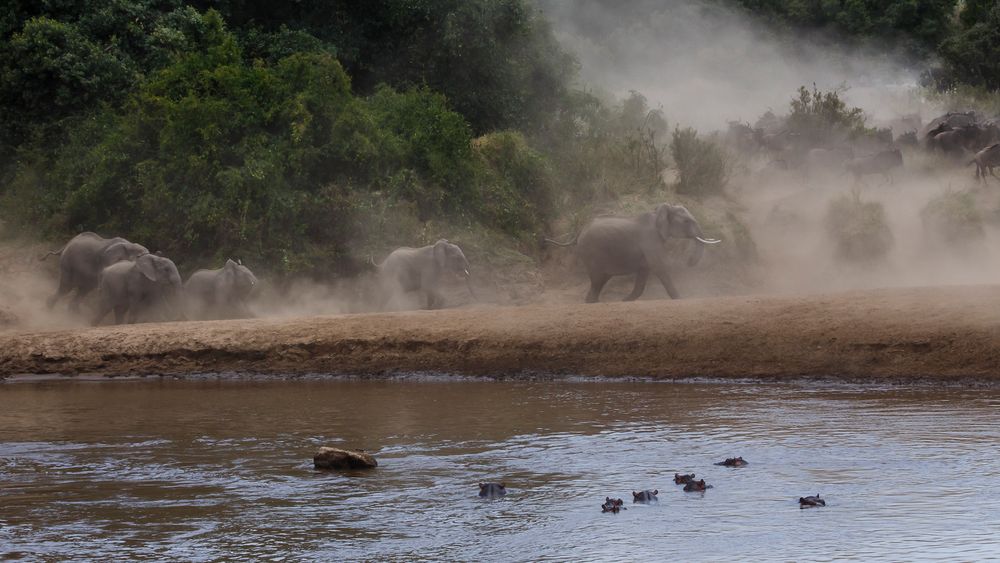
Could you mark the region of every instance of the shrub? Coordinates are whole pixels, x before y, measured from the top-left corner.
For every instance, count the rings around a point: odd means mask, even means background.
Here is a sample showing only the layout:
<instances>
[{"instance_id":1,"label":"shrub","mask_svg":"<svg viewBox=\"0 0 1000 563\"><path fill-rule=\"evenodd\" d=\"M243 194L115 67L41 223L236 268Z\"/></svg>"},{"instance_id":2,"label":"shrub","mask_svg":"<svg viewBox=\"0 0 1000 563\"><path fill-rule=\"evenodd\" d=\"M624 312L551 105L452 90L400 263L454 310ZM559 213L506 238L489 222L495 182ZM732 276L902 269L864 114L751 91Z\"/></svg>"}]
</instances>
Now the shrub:
<instances>
[{"instance_id":1,"label":"shrub","mask_svg":"<svg viewBox=\"0 0 1000 563\"><path fill-rule=\"evenodd\" d=\"M732 167L730 158L723 148L716 143L699 138L696 130L689 128L675 128L670 147L671 153L679 174L677 193L695 196L701 196L720 193L728 181Z\"/></svg>"},{"instance_id":2,"label":"shrub","mask_svg":"<svg viewBox=\"0 0 1000 563\"><path fill-rule=\"evenodd\" d=\"M552 172L547 161L541 154L530 148L522 135L512 131L502 131L482 136L473 142L474 149L483 166L480 189L471 207L480 221L513 236L536 235L541 232L554 209Z\"/></svg>"},{"instance_id":3,"label":"shrub","mask_svg":"<svg viewBox=\"0 0 1000 563\"><path fill-rule=\"evenodd\" d=\"M984 235L983 221L972 194L968 192L954 192L949 190L940 196L931 200L922 210L920 215L925 229L929 235L947 243L959 243L981 239Z\"/></svg>"},{"instance_id":4,"label":"shrub","mask_svg":"<svg viewBox=\"0 0 1000 563\"><path fill-rule=\"evenodd\" d=\"M870 262L884 259L893 245L893 237L887 221L883 205L879 202L863 201L858 191L848 195L843 195L832 200L828 207L825 219L825 226L828 234L835 244L835 253L838 258L853 262Z\"/></svg>"}]
</instances>

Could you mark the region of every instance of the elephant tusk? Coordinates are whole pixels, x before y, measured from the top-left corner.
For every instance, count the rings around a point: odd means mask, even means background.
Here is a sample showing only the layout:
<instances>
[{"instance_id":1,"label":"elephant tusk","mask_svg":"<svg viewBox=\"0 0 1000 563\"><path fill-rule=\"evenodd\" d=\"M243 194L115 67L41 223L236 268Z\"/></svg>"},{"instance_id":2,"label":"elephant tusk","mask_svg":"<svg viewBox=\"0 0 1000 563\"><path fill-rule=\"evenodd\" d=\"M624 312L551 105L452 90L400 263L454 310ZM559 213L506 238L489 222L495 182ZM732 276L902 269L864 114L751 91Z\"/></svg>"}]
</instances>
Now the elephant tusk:
<instances>
[{"instance_id":1,"label":"elephant tusk","mask_svg":"<svg viewBox=\"0 0 1000 563\"><path fill-rule=\"evenodd\" d=\"M717 244L722 242L721 240L717 239L704 239L700 237L694 237L700 242L706 244Z\"/></svg>"},{"instance_id":2,"label":"elephant tusk","mask_svg":"<svg viewBox=\"0 0 1000 563\"><path fill-rule=\"evenodd\" d=\"M466 278L470 277L470 274L468 270L467 269L463 271L464 275Z\"/></svg>"}]
</instances>

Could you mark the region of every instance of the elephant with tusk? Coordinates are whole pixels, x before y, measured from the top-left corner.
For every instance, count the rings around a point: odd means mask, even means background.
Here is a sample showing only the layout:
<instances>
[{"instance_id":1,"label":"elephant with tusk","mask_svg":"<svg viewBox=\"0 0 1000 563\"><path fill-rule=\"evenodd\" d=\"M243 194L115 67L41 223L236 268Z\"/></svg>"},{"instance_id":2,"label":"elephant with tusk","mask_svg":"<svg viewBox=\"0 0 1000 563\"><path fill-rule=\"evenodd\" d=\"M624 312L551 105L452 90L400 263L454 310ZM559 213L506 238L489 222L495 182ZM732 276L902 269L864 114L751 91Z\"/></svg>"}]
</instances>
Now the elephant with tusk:
<instances>
[{"instance_id":1,"label":"elephant with tusk","mask_svg":"<svg viewBox=\"0 0 1000 563\"><path fill-rule=\"evenodd\" d=\"M374 265L378 273L380 294L380 309L385 309L393 296L413 292L420 292L425 299L427 309L442 308L444 301L438 287L444 274L458 275L464 278L471 296L475 299L475 294L472 289L468 262L461 248L445 239L441 239L434 244L419 248L401 247L390 253L381 264Z\"/></svg>"},{"instance_id":2,"label":"elephant with tusk","mask_svg":"<svg viewBox=\"0 0 1000 563\"><path fill-rule=\"evenodd\" d=\"M679 205L661 204L653 211L633 217L617 217L611 216L594 218L578 235L575 240L566 243L545 239L547 243L563 246L576 245L577 254L588 270L591 286L586 298L587 303L597 302L603 288L612 276L635 274L635 287L624 301L637 300L644 291L648 277L651 272L658 278L671 298L678 299L679 295L670 277L665 261L663 244L669 238L685 238L694 240L698 243L688 262L691 267L701 260L705 246L717 244L722 241L704 237L700 225L685 207Z\"/></svg>"}]
</instances>

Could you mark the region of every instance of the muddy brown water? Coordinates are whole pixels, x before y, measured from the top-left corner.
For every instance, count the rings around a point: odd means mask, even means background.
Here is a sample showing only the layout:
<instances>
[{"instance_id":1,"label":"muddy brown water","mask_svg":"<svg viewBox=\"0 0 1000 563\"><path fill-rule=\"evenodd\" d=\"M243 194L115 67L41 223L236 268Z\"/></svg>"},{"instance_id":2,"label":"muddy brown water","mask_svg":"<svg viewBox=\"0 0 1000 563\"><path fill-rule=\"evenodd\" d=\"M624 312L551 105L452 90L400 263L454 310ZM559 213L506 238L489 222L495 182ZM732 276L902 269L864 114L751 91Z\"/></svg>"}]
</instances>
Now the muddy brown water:
<instances>
[{"instance_id":1,"label":"muddy brown water","mask_svg":"<svg viewBox=\"0 0 1000 563\"><path fill-rule=\"evenodd\" d=\"M49 381L0 384L0 558L33 560L136 559L207 561L243 557L266 560L683 560L984 559L1000 555L1000 463L1000 389L871 387L812 383L499 382L440 380L204 381ZM314 471L310 456L320 444L368 448L381 462L375 471L343 474ZM695 472L715 487L703 493L685 493L671 482L674 472ZM501 501L478 499L479 481L504 481L510 493ZM631 490L659 489L659 504L632 505ZM615 515L599 511L605 496L625 498L627 510ZM829 506L800 511L797 497L820 493ZM713 466L713 462L739 454L752 463L740 469Z\"/></svg>"}]
</instances>

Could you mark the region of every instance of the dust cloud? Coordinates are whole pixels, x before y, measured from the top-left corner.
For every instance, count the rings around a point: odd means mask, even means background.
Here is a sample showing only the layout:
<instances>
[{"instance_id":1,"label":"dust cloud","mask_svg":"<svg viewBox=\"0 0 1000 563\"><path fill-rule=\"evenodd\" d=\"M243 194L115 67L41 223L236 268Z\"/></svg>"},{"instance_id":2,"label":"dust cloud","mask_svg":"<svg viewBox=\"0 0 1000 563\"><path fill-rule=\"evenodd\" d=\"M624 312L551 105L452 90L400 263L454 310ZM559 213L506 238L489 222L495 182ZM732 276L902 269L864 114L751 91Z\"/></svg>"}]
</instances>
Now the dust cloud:
<instances>
[{"instance_id":1,"label":"dust cloud","mask_svg":"<svg viewBox=\"0 0 1000 563\"><path fill-rule=\"evenodd\" d=\"M918 144L902 145L888 139L883 146L854 146L855 157L892 147L900 148L904 164L886 176L851 177L840 162L817 168L785 162L781 152L759 148L744 152L727 145L735 166L725 196L699 202L724 223L741 225L747 232L737 235L716 225L706 225L707 234L729 240L707 252L701 265L688 269L679 261L673 275L683 297L824 292L864 288L996 283L1000 278L1000 188L995 180L980 184L964 159L948 159ZM790 100L800 86L840 92L847 105L863 108L869 126L891 127L893 137L918 130L944 110L922 96L917 84L918 71L884 55L844 49L827 38L778 35L733 9L695 0L611 2L540 0L539 4L566 49L576 54L581 64L580 86L616 100L636 90L662 110L670 125L694 126L707 137L725 145L726 126L732 121L753 125L764 113L787 114ZM48 246L7 241L0 250L0 329L67 328L85 326L87 317L66 314L66 299L49 311L44 302L56 289L57 259L37 262ZM372 292L376 282L371 273L352 280L288 280L278 286L259 272L261 284L249 308L258 317L293 317L371 312L378 310ZM445 290L448 307L581 302L588 283L582 271L563 251L551 251L538 269L539 284L501 285L494 279L479 279L476 301L456 282ZM844 198L881 205L888 234L887 251L879 260L844 261L831 234L831 207ZM927 208L942 200L970 203L968 227L945 233L935 227ZM632 281L629 277L613 279L601 300L618 300L630 290ZM394 296L389 308L399 310L420 308L416 296ZM643 299L664 299L663 287L650 282ZM685 252L684 244L674 244L671 251Z\"/></svg>"},{"instance_id":2,"label":"dust cloud","mask_svg":"<svg viewBox=\"0 0 1000 563\"><path fill-rule=\"evenodd\" d=\"M752 21L749 15L716 2L692 0L634 0L627 2L604 2L600 0L539 0L539 6L552 22L558 40L580 60L580 84L615 98L626 97L631 90L645 95L653 107L662 107L668 120L705 131L721 129L731 120L751 121L769 109L779 112L787 109L789 97L799 86L814 84L825 91L848 87L848 101L865 109L874 120L885 121L920 110L926 103L913 95L919 73L882 54L845 49L831 40L814 34L807 38L780 34Z\"/></svg>"}]
</instances>

